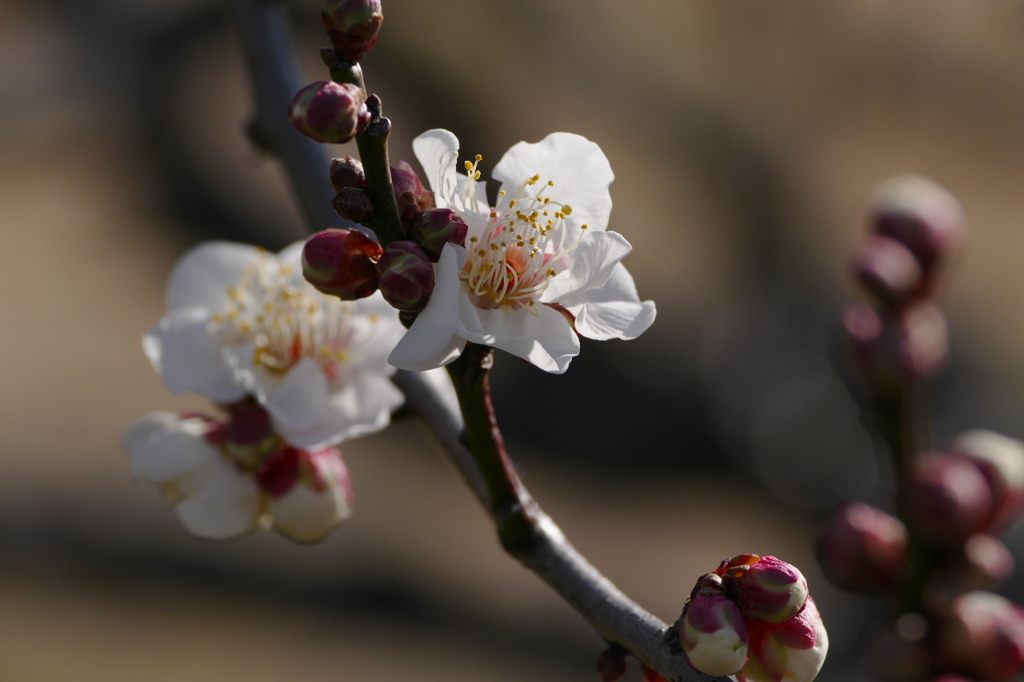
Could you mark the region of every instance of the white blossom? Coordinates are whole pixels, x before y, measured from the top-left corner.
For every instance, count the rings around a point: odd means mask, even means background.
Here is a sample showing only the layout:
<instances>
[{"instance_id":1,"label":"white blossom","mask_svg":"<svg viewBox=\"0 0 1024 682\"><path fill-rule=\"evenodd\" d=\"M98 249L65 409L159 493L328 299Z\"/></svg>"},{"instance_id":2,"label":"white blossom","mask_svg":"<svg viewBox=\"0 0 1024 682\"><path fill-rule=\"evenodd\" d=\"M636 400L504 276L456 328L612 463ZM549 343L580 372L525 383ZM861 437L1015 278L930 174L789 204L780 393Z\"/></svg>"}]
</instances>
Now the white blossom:
<instances>
[{"instance_id":1,"label":"white blossom","mask_svg":"<svg viewBox=\"0 0 1024 682\"><path fill-rule=\"evenodd\" d=\"M297 448L312 449L380 430L388 424L391 411L402 403L402 396L388 378L395 370L385 361L403 332L395 311L378 294L351 303L323 295L303 280L300 263L302 242L294 244L277 255L247 245L224 242L207 242L194 247L179 260L172 272L167 291L167 315L143 337L144 351L170 391L178 394L194 390L221 404L230 404L252 394L270 414L275 431Z\"/></svg>"},{"instance_id":2,"label":"white blossom","mask_svg":"<svg viewBox=\"0 0 1024 682\"><path fill-rule=\"evenodd\" d=\"M456 172L459 144L452 132L431 129L412 143L435 195L436 206L456 210L469 227L465 245L445 244L437 266L435 287L430 301L388 359L397 367L421 371L444 365L456 358L468 341L500 348L550 372L563 373L580 348L577 334L594 339L635 339L652 324L656 313L653 301L640 302L633 279L620 262L633 248L621 235L606 230L612 204L608 188L614 177L606 157L596 144L575 134L555 133L536 144L521 142L511 148L492 171L501 185L496 206L490 207L476 162L466 162L467 176Z\"/></svg>"}]
</instances>

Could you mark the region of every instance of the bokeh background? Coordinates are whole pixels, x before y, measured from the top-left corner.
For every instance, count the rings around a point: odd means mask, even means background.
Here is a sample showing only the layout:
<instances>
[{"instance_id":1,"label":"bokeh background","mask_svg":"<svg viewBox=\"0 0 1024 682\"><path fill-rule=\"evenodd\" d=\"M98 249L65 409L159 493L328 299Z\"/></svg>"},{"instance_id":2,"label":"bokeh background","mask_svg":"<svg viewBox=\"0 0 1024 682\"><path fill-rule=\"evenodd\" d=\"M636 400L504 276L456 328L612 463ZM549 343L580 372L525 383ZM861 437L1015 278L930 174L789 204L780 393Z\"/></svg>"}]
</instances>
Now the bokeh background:
<instances>
[{"instance_id":1,"label":"bokeh background","mask_svg":"<svg viewBox=\"0 0 1024 682\"><path fill-rule=\"evenodd\" d=\"M835 334L838 307L857 296L846 281L847 257L864 231L864 204L878 181L908 170L930 176L961 199L973 229L946 296L956 357L933 391L935 444L966 428L987 427L1024 437L1024 319L1020 281L1024 207L1024 5L1008 0L697 1L693 0L387 0L380 44L363 65L395 125L391 159L411 158L410 140L427 127L448 127L490 168L511 144L567 129L600 142L616 173L612 226L636 246L627 262L643 296L657 300L660 318L644 338L630 343L587 343L565 376L550 377L507 356L498 358L495 401L527 485L590 559L644 606L671 622L697 576L738 552L773 553L804 568L833 636L824 680L864 680L859 653L881 620L877 605L830 589L811 558L815 524L842 498L886 501L886 471L844 385ZM251 95L239 49L222 5L204 0L0 0L0 435L0 678L3 682L235 680L590 680L601 642L574 612L501 552L483 513L414 423L345 446L358 497L356 517L318 547L296 546L268 532L220 545L189 539L150 487L133 482L118 436L146 410L208 408L200 398L169 396L141 354L139 336L161 316L164 280L175 258L197 240L226 237L278 248L305 233L283 176L244 136ZM316 2L292 2L297 46L309 80L323 78ZM1020 602L1024 581L1006 588Z\"/></svg>"}]
</instances>

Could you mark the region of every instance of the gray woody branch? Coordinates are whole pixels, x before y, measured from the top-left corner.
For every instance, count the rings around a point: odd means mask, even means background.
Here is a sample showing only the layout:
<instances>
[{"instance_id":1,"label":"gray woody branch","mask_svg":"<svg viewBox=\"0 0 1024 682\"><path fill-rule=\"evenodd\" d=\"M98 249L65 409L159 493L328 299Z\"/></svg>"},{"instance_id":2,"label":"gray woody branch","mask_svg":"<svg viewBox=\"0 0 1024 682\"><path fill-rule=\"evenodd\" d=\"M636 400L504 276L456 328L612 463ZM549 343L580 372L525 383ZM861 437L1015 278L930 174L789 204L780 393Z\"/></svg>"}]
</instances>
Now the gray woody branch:
<instances>
[{"instance_id":1,"label":"gray woody branch","mask_svg":"<svg viewBox=\"0 0 1024 682\"><path fill-rule=\"evenodd\" d=\"M253 84L256 112L249 131L258 147L277 156L284 165L308 224L316 230L342 222L331 210L331 195L326 182L328 163L319 146L293 131L285 114L290 99L300 86L288 25L286 5L262 0L228 0L229 9L245 55ZM605 640L615 643L672 682L725 682L730 678L709 676L692 671L679 651L673 629L632 601L585 559L567 540L558 526L537 507L533 507L534 530L529 542L515 552L516 558L543 579L594 627ZM484 484L471 454L462 443L463 421L455 396L421 374L399 371L394 380L414 412L425 423L486 510L493 508Z\"/></svg>"}]
</instances>

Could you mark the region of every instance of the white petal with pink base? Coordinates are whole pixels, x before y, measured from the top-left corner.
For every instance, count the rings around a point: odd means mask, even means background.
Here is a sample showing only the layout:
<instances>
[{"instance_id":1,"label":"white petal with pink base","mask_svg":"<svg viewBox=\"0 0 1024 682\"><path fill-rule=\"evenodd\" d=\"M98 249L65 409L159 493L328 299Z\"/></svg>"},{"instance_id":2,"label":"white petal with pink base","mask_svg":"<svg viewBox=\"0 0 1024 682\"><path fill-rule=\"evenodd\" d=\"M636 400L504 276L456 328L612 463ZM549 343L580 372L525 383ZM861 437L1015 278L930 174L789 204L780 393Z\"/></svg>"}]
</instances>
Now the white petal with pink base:
<instances>
[{"instance_id":1,"label":"white petal with pink base","mask_svg":"<svg viewBox=\"0 0 1024 682\"><path fill-rule=\"evenodd\" d=\"M467 176L457 172L459 140L447 130L432 130L418 137L412 145L432 187L438 207L456 210L469 227L465 246L446 244L437 265L435 290L430 301L389 358L396 367L421 371L452 362L468 341L506 350L552 373L563 373L580 350L577 334L597 339L633 339L654 323L654 302L640 300L631 276L620 262L632 248L622 236L606 230L612 204L608 188L614 177L606 157L595 143L570 133L554 133L535 145L522 142L512 147L494 169L494 177L502 183L495 207L489 206L477 166L481 158L466 163Z\"/></svg>"}]
</instances>

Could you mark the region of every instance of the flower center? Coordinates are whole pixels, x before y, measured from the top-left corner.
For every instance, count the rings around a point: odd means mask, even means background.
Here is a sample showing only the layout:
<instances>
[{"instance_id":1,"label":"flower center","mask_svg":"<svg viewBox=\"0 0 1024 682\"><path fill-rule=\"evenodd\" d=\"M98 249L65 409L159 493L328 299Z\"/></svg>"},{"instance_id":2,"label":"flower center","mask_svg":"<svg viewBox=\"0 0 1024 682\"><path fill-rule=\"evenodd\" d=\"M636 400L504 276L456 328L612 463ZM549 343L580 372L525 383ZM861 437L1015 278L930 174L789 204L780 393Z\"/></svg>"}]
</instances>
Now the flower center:
<instances>
[{"instance_id":1,"label":"flower center","mask_svg":"<svg viewBox=\"0 0 1024 682\"><path fill-rule=\"evenodd\" d=\"M549 280L568 267L570 254L580 239L566 246L565 218L572 213L572 207L544 194L555 185L553 181L542 184L540 174L522 180L510 199L504 191L499 192L498 206L489 212L489 220L483 234L470 237L467 244L467 259L459 278L469 286L471 300L478 308L492 309L507 305L516 309L524 307L536 314L536 300L547 287ZM474 163L466 162L468 179L463 189L463 204L478 209L475 185L480 176L477 166L482 157L477 155Z\"/></svg>"},{"instance_id":2,"label":"flower center","mask_svg":"<svg viewBox=\"0 0 1024 682\"><path fill-rule=\"evenodd\" d=\"M353 304L323 295L305 282L296 282L293 267L282 264L271 255L261 252L253 263L244 270L237 285L228 290L228 301L223 310L212 317L210 330L222 344L233 346L252 344L254 348L254 365L276 373L283 373L305 358L314 358L327 374L329 381L338 378L349 350L365 341L372 333L377 321L376 314L361 316L369 322L368 329L357 323Z\"/></svg>"}]
</instances>

